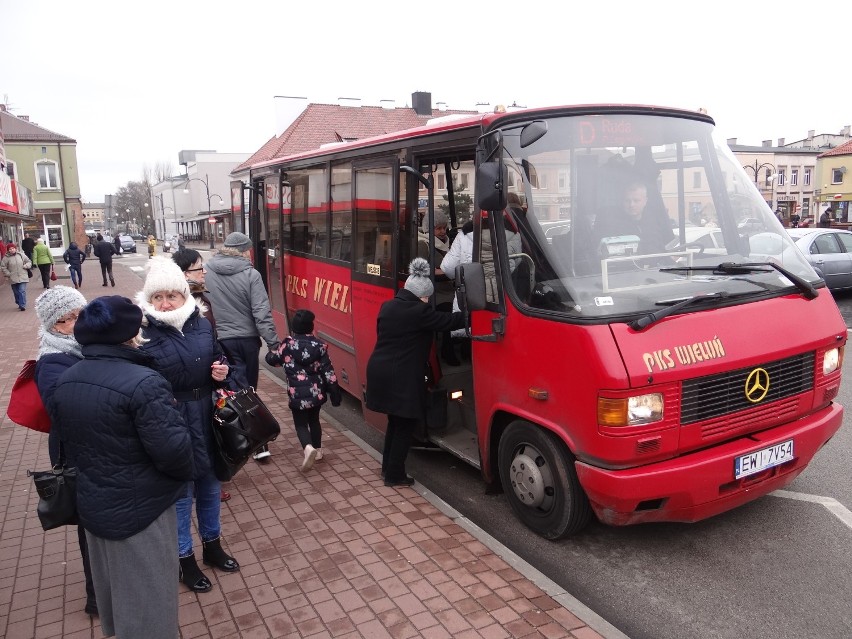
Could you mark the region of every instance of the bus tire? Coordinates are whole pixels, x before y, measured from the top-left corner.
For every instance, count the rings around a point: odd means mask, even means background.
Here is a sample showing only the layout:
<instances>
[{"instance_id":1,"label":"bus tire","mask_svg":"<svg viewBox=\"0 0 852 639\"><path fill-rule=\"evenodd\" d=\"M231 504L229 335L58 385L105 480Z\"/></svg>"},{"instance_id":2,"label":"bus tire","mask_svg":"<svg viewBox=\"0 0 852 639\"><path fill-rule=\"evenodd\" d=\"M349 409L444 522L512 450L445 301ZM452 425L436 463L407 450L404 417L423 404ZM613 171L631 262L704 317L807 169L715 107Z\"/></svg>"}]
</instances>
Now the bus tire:
<instances>
[{"instance_id":1,"label":"bus tire","mask_svg":"<svg viewBox=\"0 0 852 639\"><path fill-rule=\"evenodd\" d=\"M517 420L508 425L499 442L498 459L501 482L510 505L520 520L527 526L543 537L554 540L576 534L587 525L591 517L591 508L577 476L573 456L561 440L552 433L525 421Z\"/></svg>"}]
</instances>

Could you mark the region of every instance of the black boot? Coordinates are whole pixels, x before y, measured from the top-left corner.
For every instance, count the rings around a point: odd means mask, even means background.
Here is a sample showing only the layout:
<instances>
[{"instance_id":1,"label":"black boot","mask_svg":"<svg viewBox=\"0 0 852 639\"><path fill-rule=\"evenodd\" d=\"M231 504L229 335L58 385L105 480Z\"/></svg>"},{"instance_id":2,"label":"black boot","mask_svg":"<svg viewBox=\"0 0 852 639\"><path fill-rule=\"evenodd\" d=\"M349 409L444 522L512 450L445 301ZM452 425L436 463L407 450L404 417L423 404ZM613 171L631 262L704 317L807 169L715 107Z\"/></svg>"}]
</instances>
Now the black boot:
<instances>
[{"instance_id":1,"label":"black boot","mask_svg":"<svg viewBox=\"0 0 852 639\"><path fill-rule=\"evenodd\" d=\"M226 554L221 546L220 538L203 543L203 564L213 566L225 572L233 572L238 571L240 567L237 561L232 557Z\"/></svg>"},{"instance_id":2,"label":"black boot","mask_svg":"<svg viewBox=\"0 0 852 639\"><path fill-rule=\"evenodd\" d=\"M188 556L179 558L180 566L179 579L192 590L196 592L209 592L212 588L212 584L209 579L205 576L198 566L194 554Z\"/></svg>"}]
</instances>

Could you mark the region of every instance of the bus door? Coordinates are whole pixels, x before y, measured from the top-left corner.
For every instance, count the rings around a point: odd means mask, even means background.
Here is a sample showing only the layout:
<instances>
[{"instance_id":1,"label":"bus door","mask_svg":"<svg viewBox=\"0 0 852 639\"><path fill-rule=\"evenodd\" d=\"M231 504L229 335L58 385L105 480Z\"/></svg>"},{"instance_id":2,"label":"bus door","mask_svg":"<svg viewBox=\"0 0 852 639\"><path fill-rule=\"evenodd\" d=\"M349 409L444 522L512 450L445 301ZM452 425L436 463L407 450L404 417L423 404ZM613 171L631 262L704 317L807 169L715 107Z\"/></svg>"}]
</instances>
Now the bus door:
<instances>
[{"instance_id":1,"label":"bus door","mask_svg":"<svg viewBox=\"0 0 852 639\"><path fill-rule=\"evenodd\" d=\"M454 155L419 159L420 173L431 178L432 189L421 187L418 194L418 214L422 221L418 230L417 255L428 260L434 255L434 266L436 270L434 303L439 310L446 311L460 310L454 302L455 292L451 273L448 277L439 270L444 256L448 253L453 240L463 243L471 239L463 237L462 227L471 220L473 185L475 170L473 158ZM435 385L430 389L426 425L426 436L428 440L460 457L476 467L480 466L474 400L473 368L470 342L462 331L437 335L432 364ZM445 238L438 237L429 219L430 209L437 220L447 220L448 232Z\"/></svg>"},{"instance_id":2,"label":"bus door","mask_svg":"<svg viewBox=\"0 0 852 639\"><path fill-rule=\"evenodd\" d=\"M398 211L399 191L398 163L394 159L353 166L352 196L354 213L352 234L352 263L351 310L353 321L354 348L357 355L357 369L362 404L365 400L367 362L375 346L376 338L376 319L381 305L395 294L397 269L394 238L397 226L395 220ZM384 416L367 410L364 405L365 420L383 431L387 422Z\"/></svg>"}]
</instances>

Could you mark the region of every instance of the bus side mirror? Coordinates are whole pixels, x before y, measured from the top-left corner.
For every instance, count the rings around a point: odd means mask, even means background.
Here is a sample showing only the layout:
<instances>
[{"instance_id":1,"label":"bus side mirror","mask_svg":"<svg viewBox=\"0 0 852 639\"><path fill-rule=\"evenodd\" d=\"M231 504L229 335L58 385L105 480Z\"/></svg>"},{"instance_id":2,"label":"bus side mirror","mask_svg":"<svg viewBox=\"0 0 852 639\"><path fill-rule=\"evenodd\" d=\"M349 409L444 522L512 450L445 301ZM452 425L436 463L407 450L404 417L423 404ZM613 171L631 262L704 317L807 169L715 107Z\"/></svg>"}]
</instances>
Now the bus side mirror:
<instances>
[{"instance_id":1,"label":"bus side mirror","mask_svg":"<svg viewBox=\"0 0 852 639\"><path fill-rule=\"evenodd\" d=\"M483 310L486 306L485 283L484 272L481 263L475 262L459 265L456 270L455 282L458 290L460 307L464 309L467 315L470 311Z\"/></svg>"},{"instance_id":2,"label":"bus side mirror","mask_svg":"<svg viewBox=\"0 0 852 639\"><path fill-rule=\"evenodd\" d=\"M488 211L503 210L507 205L506 185L508 180L508 172L502 162L496 161L488 161L479 165L476 172L475 198L477 208Z\"/></svg>"}]
</instances>

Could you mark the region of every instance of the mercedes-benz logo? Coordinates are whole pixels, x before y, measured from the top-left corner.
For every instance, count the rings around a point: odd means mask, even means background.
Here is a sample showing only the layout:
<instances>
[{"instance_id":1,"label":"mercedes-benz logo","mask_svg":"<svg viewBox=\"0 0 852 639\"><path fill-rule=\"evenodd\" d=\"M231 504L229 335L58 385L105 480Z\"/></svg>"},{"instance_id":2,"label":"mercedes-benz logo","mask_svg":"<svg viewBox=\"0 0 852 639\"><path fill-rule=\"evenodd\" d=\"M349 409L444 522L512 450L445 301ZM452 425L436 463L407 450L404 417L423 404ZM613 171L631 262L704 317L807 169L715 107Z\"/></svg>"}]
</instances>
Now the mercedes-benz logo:
<instances>
[{"instance_id":1,"label":"mercedes-benz logo","mask_svg":"<svg viewBox=\"0 0 852 639\"><path fill-rule=\"evenodd\" d=\"M753 403L761 402L767 394L770 387L770 380L768 372L762 368L756 368L750 372L746 380L744 389L746 399Z\"/></svg>"}]
</instances>

